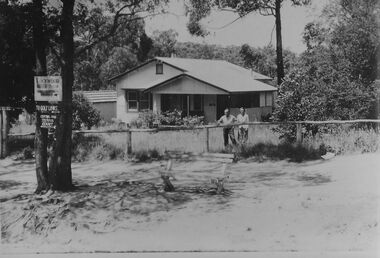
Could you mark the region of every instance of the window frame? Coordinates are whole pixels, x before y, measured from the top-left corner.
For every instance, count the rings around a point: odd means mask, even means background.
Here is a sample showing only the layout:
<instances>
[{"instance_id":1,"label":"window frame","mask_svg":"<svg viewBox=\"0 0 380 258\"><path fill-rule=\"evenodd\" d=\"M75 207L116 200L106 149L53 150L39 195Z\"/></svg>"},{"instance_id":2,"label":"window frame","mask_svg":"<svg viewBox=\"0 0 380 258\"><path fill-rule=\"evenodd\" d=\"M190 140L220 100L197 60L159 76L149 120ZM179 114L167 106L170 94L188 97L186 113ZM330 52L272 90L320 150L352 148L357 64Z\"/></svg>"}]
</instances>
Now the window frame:
<instances>
[{"instance_id":1,"label":"window frame","mask_svg":"<svg viewBox=\"0 0 380 258\"><path fill-rule=\"evenodd\" d=\"M162 75L163 73L163 62L159 61L157 61L156 64L156 75Z\"/></svg>"},{"instance_id":2,"label":"window frame","mask_svg":"<svg viewBox=\"0 0 380 258\"><path fill-rule=\"evenodd\" d=\"M144 93L143 91L135 90L126 90L125 96L126 104L126 112L134 113L135 112L140 112L145 111L152 110L152 94L150 93ZM130 108L130 102L136 102L136 108ZM136 94L136 98L134 99L130 99L131 93L135 93ZM141 102L146 102L146 108L142 109L141 106ZM148 97L143 99L142 96L145 95Z\"/></svg>"},{"instance_id":3,"label":"window frame","mask_svg":"<svg viewBox=\"0 0 380 258\"><path fill-rule=\"evenodd\" d=\"M139 110L139 99L138 101L139 92L136 90L127 90L126 93L126 104L127 112L138 112ZM131 102L135 102L136 104L136 108L130 108L130 104ZM134 99L130 99L131 93L135 93L136 94L136 98Z\"/></svg>"}]
</instances>

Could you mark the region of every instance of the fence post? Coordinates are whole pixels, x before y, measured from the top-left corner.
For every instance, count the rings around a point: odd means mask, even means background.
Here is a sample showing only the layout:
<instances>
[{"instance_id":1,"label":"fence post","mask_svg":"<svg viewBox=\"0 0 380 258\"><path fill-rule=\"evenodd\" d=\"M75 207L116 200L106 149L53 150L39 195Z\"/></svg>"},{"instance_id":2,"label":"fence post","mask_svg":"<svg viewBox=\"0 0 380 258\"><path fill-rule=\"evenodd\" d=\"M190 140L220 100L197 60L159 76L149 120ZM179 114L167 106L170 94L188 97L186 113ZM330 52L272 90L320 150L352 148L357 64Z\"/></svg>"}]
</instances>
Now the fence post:
<instances>
[{"instance_id":1,"label":"fence post","mask_svg":"<svg viewBox=\"0 0 380 258\"><path fill-rule=\"evenodd\" d=\"M127 155L133 154L132 153L132 133L129 129L127 132Z\"/></svg>"},{"instance_id":2,"label":"fence post","mask_svg":"<svg viewBox=\"0 0 380 258\"><path fill-rule=\"evenodd\" d=\"M209 128L208 127L204 128L206 129L206 140L205 138L206 146L206 152L209 152Z\"/></svg>"},{"instance_id":3,"label":"fence post","mask_svg":"<svg viewBox=\"0 0 380 258\"><path fill-rule=\"evenodd\" d=\"M301 123L297 123L296 126L296 143L298 144L302 144L303 139L302 132L302 125Z\"/></svg>"}]
</instances>

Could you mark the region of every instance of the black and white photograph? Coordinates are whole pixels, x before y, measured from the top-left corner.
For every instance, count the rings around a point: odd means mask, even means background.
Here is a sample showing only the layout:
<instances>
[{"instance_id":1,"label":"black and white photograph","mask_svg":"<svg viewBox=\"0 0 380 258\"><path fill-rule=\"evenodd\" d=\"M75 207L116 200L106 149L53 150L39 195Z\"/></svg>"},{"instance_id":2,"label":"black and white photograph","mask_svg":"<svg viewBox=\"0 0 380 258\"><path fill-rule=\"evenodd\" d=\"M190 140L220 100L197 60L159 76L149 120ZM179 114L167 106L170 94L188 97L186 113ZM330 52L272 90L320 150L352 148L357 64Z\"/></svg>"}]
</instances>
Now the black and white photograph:
<instances>
[{"instance_id":1,"label":"black and white photograph","mask_svg":"<svg viewBox=\"0 0 380 258\"><path fill-rule=\"evenodd\" d=\"M21 257L219 257L301 258L332 257L380 257L380 1L376 0L0 0L0 257L16 258Z\"/></svg>"}]
</instances>

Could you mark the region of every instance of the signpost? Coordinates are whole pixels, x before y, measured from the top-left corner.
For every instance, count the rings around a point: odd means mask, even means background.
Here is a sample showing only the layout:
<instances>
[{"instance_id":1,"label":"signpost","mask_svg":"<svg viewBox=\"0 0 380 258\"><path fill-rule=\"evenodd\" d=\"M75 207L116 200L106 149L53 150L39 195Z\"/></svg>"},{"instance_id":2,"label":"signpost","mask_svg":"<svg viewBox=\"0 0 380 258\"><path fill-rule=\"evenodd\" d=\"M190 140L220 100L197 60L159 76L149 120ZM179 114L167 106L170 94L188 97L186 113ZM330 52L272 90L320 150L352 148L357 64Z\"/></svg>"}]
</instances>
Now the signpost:
<instances>
[{"instance_id":1,"label":"signpost","mask_svg":"<svg viewBox=\"0 0 380 258\"><path fill-rule=\"evenodd\" d=\"M59 104L62 100L62 78L59 76L35 76L34 92L35 98L36 104L37 102L36 108L37 114L41 119L41 128L51 129L55 129L55 122L60 112Z\"/></svg>"}]
</instances>

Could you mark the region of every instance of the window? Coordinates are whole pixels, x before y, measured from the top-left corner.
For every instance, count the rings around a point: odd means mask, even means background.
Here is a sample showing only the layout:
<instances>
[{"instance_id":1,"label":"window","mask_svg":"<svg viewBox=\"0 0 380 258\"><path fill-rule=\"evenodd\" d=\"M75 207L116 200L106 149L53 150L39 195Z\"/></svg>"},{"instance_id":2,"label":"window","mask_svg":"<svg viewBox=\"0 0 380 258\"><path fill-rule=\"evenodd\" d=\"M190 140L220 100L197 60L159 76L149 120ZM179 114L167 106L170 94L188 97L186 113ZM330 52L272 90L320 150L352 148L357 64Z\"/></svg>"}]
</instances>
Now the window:
<instances>
[{"instance_id":1,"label":"window","mask_svg":"<svg viewBox=\"0 0 380 258\"><path fill-rule=\"evenodd\" d=\"M156 74L163 74L163 63L159 61L156 63Z\"/></svg>"},{"instance_id":2,"label":"window","mask_svg":"<svg viewBox=\"0 0 380 258\"><path fill-rule=\"evenodd\" d=\"M260 107L260 94L258 93L252 93L251 96L251 107Z\"/></svg>"},{"instance_id":3,"label":"window","mask_svg":"<svg viewBox=\"0 0 380 258\"><path fill-rule=\"evenodd\" d=\"M128 111L137 111L138 109L138 92L136 91L128 91L127 94L127 103Z\"/></svg>"},{"instance_id":4,"label":"window","mask_svg":"<svg viewBox=\"0 0 380 258\"><path fill-rule=\"evenodd\" d=\"M245 93L243 94L235 94L231 95L231 108L238 108L243 107L248 108L259 107L260 105L260 95L257 93Z\"/></svg>"},{"instance_id":5,"label":"window","mask_svg":"<svg viewBox=\"0 0 380 258\"><path fill-rule=\"evenodd\" d=\"M202 95L197 95L199 94L193 96L193 110L196 111L202 111L202 107L203 107L202 103L203 103L202 99Z\"/></svg>"},{"instance_id":6,"label":"window","mask_svg":"<svg viewBox=\"0 0 380 258\"><path fill-rule=\"evenodd\" d=\"M150 93L148 93L140 92L139 105L139 109L140 111L145 110L149 110L150 108Z\"/></svg>"},{"instance_id":7,"label":"window","mask_svg":"<svg viewBox=\"0 0 380 258\"><path fill-rule=\"evenodd\" d=\"M272 106L273 102L272 104L273 100L272 102L272 93L270 92L266 92L265 97L266 95L266 102L265 100L266 104L265 106Z\"/></svg>"},{"instance_id":8,"label":"window","mask_svg":"<svg viewBox=\"0 0 380 258\"><path fill-rule=\"evenodd\" d=\"M148 110L152 109L151 104L151 94L149 93L145 93L141 91L126 91L126 99L127 103L126 108L127 106L127 112L140 111Z\"/></svg>"}]
</instances>

